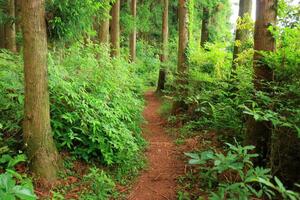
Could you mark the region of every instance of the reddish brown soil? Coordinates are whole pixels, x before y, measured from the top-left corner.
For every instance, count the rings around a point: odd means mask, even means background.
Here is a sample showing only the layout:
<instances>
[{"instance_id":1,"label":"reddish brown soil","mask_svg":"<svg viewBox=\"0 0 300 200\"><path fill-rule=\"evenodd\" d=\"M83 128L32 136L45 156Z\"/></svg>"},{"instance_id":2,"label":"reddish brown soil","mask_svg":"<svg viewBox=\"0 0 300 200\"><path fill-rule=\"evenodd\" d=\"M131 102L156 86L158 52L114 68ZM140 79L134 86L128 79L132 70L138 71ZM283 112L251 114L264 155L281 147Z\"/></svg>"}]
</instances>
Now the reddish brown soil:
<instances>
[{"instance_id":1,"label":"reddish brown soil","mask_svg":"<svg viewBox=\"0 0 300 200\"><path fill-rule=\"evenodd\" d=\"M143 127L143 132L144 136L149 143L149 146L146 153L149 166L147 170L143 172L134 187L128 198L130 200L176 200L176 178L184 173L184 162L180 158L180 153L176 149L176 147L171 137L165 132L164 127L165 122L162 117L158 114L158 110L161 104L159 100L153 92L149 92L144 95L147 102L147 106L144 111L144 116L147 122Z\"/></svg>"}]
</instances>

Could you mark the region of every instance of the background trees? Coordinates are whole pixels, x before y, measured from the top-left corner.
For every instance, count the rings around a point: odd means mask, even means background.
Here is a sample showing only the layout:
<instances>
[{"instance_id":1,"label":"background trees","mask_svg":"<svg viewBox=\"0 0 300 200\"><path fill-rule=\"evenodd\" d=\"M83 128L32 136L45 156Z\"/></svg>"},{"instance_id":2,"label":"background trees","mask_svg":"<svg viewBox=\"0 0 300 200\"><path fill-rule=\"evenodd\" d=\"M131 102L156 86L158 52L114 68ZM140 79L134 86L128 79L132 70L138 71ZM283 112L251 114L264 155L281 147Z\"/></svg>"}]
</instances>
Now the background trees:
<instances>
[{"instance_id":1,"label":"background trees","mask_svg":"<svg viewBox=\"0 0 300 200\"><path fill-rule=\"evenodd\" d=\"M130 4L131 12L134 23L133 29L130 35L130 41L129 45L130 49L130 59L133 63L136 59L136 38L137 36L136 27L135 23L136 25L137 8L137 0L131 0L131 6Z\"/></svg>"},{"instance_id":2,"label":"background trees","mask_svg":"<svg viewBox=\"0 0 300 200\"><path fill-rule=\"evenodd\" d=\"M244 44L247 40L248 39L251 32L244 27L239 27L239 23L241 24L247 20L247 17L251 17L252 11L252 1L250 0L240 0L239 3L239 16L236 30L235 35L235 41L233 53L233 69L237 68L236 67L235 59L237 58L238 54L242 53L241 52L241 44Z\"/></svg>"}]
</instances>

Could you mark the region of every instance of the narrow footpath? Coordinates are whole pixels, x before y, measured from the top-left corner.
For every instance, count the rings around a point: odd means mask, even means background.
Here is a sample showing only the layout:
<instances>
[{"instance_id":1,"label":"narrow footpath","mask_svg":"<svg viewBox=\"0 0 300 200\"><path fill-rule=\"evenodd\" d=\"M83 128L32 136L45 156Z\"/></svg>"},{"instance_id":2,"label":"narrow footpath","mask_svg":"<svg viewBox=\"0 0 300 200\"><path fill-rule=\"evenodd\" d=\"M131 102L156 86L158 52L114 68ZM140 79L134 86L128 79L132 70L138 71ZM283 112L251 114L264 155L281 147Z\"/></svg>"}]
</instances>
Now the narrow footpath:
<instances>
[{"instance_id":1,"label":"narrow footpath","mask_svg":"<svg viewBox=\"0 0 300 200\"><path fill-rule=\"evenodd\" d=\"M176 178L184 173L184 164L180 158L180 153L176 151L176 147L171 137L169 137L165 131L163 125L166 124L158 112L161 105L160 101L153 92L147 92L145 95L147 105L144 111L144 117L146 122L143 126L143 134L149 144L146 154L148 161L148 167L140 176L128 198L128 200L176 200Z\"/></svg>"}]
</instances>

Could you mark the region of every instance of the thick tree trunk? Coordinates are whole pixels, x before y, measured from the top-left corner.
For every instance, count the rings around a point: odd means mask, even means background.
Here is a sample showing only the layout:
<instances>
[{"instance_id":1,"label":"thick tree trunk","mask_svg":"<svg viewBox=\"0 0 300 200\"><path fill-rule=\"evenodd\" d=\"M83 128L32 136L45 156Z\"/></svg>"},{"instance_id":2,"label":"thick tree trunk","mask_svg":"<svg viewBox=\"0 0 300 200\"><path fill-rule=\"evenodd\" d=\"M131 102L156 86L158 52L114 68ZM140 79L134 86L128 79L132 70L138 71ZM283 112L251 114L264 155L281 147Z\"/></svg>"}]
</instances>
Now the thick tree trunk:
<instances>
[{"instance_id":1,"label":"thick tree trunk","mask_svg":"<svg viewBox=\"0 0 300 200\"><path fill-rule=\"evenodd\" d=\"M256 18L254 40L254 49L255 51L253 68L254 66L254 85L256 90L259 91L259 90L268 92L270 88L267 88L266 83L273 80L273 72L271 68L261 62L262 56L258 51L275 51L275 41L272 35L268 29L270 25L275 24L276 20L276 16L277 0L257 0L256 9ZM246 143L251 144L257 147L256 151L262 156L257 160L257 164L264 165L266 162L270 151L271 123L261 122L257 122L253 118L248 120L246 138Z\"/></svg>"},{"instance_id":2,"label":"thick tree trunk","mask_svg":"<svg viewBox=\"0 0 300 200\"><path fill-rule=\"evenodd\" d=\"M251 15L252 9L252 0L240 0L239 5L239 18L243 19L247 13L248 14ZM236 31L236 33L235 42L240 41L243 45L247 39L250 33L250 31L248 30L242 30L237 28ZM239 53L241 53L241 49L239 46L235 45L234 44L233 58L233 62L232 67L235 71L236 67L236 63L237 64L235 61L238 56Z\"/></svg>"},{"instance_id":3,"label":"thick tree trunk","mask_svg":"<svg viewBox=\"0 0 300 200\"><path fill-rule=\"evenodd\" d=\"M116 0L116 1L112 7L111 13L112 17L111 22L111 46L112 44L111 55L113 57L118 57L120 54L120 0Z\"/></svg>"},{"instance_id":4,"label":"thick tree trunk","mask_svg":"<svg viewBox=\"0 0 300 200\"><path fill-rule=\"evenodd\" d=\"M58 166L59 157L53 139L51 131L50 122L48 82L47 61L47 40L45 18L45 0L22 0L22 20L24 44L24 63L25 85L25 108L23 133L26 151L29 159L32 172L39 177L48 181L52 181L56 179Z\"/></svg>"},{"instance_id":5,"label":"thick tree trunk","mask_svg":"<svg viewBox=\"0 0 300 200\"><path fill-rule=\"evenodd\" d=\"M166 70L164 64L167 62L168 58L168 44L169 30L168 23L169 5L169 0L164 0L164 6L163 15L162 22L163 20L162 27L162 46L161 63L162 65L160 70L159 72L159 76L157 88L157 92L161 92L165 89L166 75Z\"/></svg>"},{"instance_id":6,"label":"thick tree trunk","mask_svg":"<svg viewBox=\"0 0 300 200\"><path fill-rule=\"evenodd\" d=\"M16 35L15 24L13 20L9 20L5 25L5 48L13 52L15 52L17 51L16 44ZM13 0L8 0L7 3L7 15L12 19L16 18L15 17L15 1Z\"/></svg>"},{"instance_id":7,"label":"thick tree trunk","mask_svg":"<svg viewBox=\"0 0 300 200\"><path fill-rule=\"evenodd\" d=\"M208 28L209 22L209 9L205 7L204 6L203 11L202 25L201 32L201 46L204 47L205 43L208 42L209 38L209 32Z\"/></svg>"},{"instance_id":8,"label":"thick tree trunk","mask_svg":"<svg viewBox=\"0 0 300 200\"><path fill-rule=\"evenodd\" d=\"M101 21L99 27L98 38L99 36L99 42L102 44L108 44L109 42L109 19L103 21Z\"/></svg>"},{"instance_id":9,"label":"thick tree trunk","mask_svg":"<svg viewBox=\"0 0 300 200\"><path fill-rule=\"evenodd\" d=\"M188 0L179 0L179 45L178 54L177 81L178 82L177 86L178 88L177 95L180 95L180 97L178 96L173 105L173 113L175 113L183 111L187 109L187 107L185 103L182 98L187 96L187 91L186 86L187 86L188 64L188 59L187 55L189 39L188 14Z\"/></svg>"},{"instance_id":10,"label":"thick tree trunk","mask_svg":"<svg viewBox=\"0 0 300 200\"><path fill-rule=\"evenodd\" d=\"M5 28L3 24L0 24L0 48L5 48Z\"/></svg>"},{"instance_id":11,"label":"thick tree trunk","mask_svg":"<svg viewBox=\"0 0 300 200\"><path fill-rule=\"evenodd\" d=\"M299 188L295 188L295 183L299 183L300 179L300 153L299 155L300 149L300 140L298 136L296 131L286 128L279 128L274 132L272 139L272 144L270 160L270 166L272 170L273 175L279 177L288 187L299 191Z\"/></svg>"},{"instance_id":12,"label":"thick tree trunk","mask_svg":"<svg viewBox=\"0 0 300 200\"><path fill-rule=\"evenodd\" d=\"M136 30L136 26L135 22L136 24L137 7L137 0L131 0L131 13L134 20L134 27L131 34L130 35L130 40L129 44L130 50L130 60L131 62L135 62L136 58L136 40L137 34Z\"/></svg>"}]
</instances>

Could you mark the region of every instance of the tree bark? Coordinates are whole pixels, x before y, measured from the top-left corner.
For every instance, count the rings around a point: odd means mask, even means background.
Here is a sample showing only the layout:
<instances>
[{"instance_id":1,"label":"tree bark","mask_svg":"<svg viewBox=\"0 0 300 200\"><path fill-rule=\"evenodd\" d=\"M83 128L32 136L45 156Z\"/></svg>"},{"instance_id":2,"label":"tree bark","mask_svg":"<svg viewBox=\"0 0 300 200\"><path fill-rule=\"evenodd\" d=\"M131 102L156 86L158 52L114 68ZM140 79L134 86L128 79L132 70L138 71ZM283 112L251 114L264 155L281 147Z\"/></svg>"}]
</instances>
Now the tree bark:
<instances>
[{"instance_id":1,"label":"tree bark","mask_svg":"<svg viewBox=\"0 0 300 200\"><path fill-rule=\"evenodd\" d=\"M299 191L299 188L295 187L294 183L299 183L300 179L300 153L299 155L300 149L300 141L296 131L286 128L281 127L274 131L275 132L272 137L271 141L272 147L271 146L270 167L272 170L272 174L276 176L289 188L294 189Z\"/></svg>"},{"instance_id":2,"label":"tree bark","mask_svg":"<svg viewBox=\"0 0 300 200\"><path fill-rule=\"evenodd\" d=\"M99 42L102 44L108 44L109 42L109 19L108 19L101 21L99 27L98 38L99 36Z\"/></svg>"},{"instance_id":3,"label":"tree bark","mask_svg":"<svg viewBox=\"0 0 300 200\"><path fill-rule=\"evenodd\" d=\"M246 14L247 14L251 15L252 9L252 0L240 0L239 5L239 18L242 19L244 18ZM250 33L250 31L248 30L242 30L237 28L236 31L236 33L235 42L240 41L243 45L247 39ZM236 65L237 63L235 61L238 56L239 53L241 53L241 49L239 46L235 45L234 44L233 59L232 67L234 71L236 69Z\"/></svg>"},{"instance_id":4,"label":"tree bark","mask_svg":"<svg viewBox=\"0 0 300 200\"><path fill-rule=\"evenodd\" d=\"M0 24L0 48L5 48L5 29L4 24Z\"/></svg>"},{"instance_id":5,"label":"tree bark","mask_svg":"<svg viewBox=\"0 0 300 200\"><path fill-rule=\"evenodd\" d=\"M120 0L116 0L116 1L112 7L112 12L111 10L112 15L111 24L111 46L112 44L111 55L113 57L119 57L120 53Z\"/></svg>"},{"instance_id":6,"label":"tree bark","mask_svg":"<svg viewBox=\"0 0 300 200\"><path fill-rule=\"evenodd\" d=\"M188 59L187 55L188 51L189 36L188 19L189 19L188 12L188 0L179 0L179 47L178 52L177 81L177 86L178 88L177 95L181 95L176 97L179 100L175 100L173 106L173 110L172 108L173 113L177 113L183 111L187 109L187 107L183 99L182 98L187 96L187 91L186 86L187 86L188 64Z\"/></svg>"},{"instance_id":7,"label":"tree bark","mask_svg":"<svg viewBox=\"0 0 300 200\"><path fill-rule=\"evenodd\" d=\"M16 44L16 36L15 23L13 19L15 18L15 1L13 0L8 0L7 3L7 7L6 9L8 17L11 18L7 23L6 21L5 28L5 48L13 52L15 52L17 51Z\"/></svg>"},{"instance_id":8,"label":"tree bark","mask_svg":"<svg viewBox=\"0 0 300 200\"><path fill-rule=\"evenodd\" d=\"M15 24L16 34L18 37L18 34L22 34L21 21L21 1L23 0L15 0L15 13L16 19ZM21 47L22 43L16 40L16 43L17 51L20 52Z\"/></svg>"},{"instance_id":9,"label":"tree bark","mask_svg":"<svg viewBox=\"0 0 300 200\"><path fill-rule=\"evenodd\" d=\"M50 116L48 83L47 60L47 40L45 18L45 0L22 0L22 21L24 45L24 64L25 86L25 107L23 133L26 151L30 162L30 168L35 175L47 181L52 181L56 179L59 165L58 164L60 159L53 140L50 123Z\"/></svg>"},{"instance_id":10,"label":"tree bark","mask_svg":"<svg viewBox=\"0 0 300 200\"><path fill-rule=\"evenodd\" d=\"M135 62L136 58L136 39L137 35L136 28L136 23L137 7L137 0L131 0L131 13L134 20L134 27L131 34L130 35L130 41L129 45L130 49L130 60L131 62Z\"/></svg>"},{"instance_id":11,"label":"tree bark","mask_svg":"<svg viewBox=\"0 0 300 200\"><path fill-rule=\"evenodd\" d=\"M273 72L271 68L261 62L262 56L259 51L275 51L275 41L272 35L268 29L270 25L275 24L277 12L276 13L277 4L277 0L257 0L256 9L256 15L257 17L255 25L254 44L254 62L253 66L254 70L254 86L257 91L264 91L268 93L269 89L265 84L273 80ZM262 165L266 164L270 151L270 141L272 124L268 122L258 122L252 118L249 119L247 124L246 143L256 146L256 151L261 157L257 160L257 164Z\"/></svg>"},{"instance_id":12,"label":"tree bark","mask_svg":"<svg viewBox=\"0 0 300 200\"><path fill-rule=\"evenodd\" d=\"M209 9L205 7L204 6L203 11L202 25L201 32L201 46L204 47L205 43L208 42L209 38L209 32L208 28L209 22Z\"/></svg>"},{"instance_id":13,"label":"tree bark","mask_svg":"<svg viewBox=\"0 0 300 200\"><path fill-rule=\"evenodd\" d=\"M161 67L159 72L159 76L157 88L157 92L161 92L165 89L166 75L166 70L164 64L167 62L168 58L168 44L169 30L168 23L169 5L169 0L164 0L163 18L162 19L163 23L162 24L162 53L160 58L162 66Z\"/></svg>"}]
</instances>

